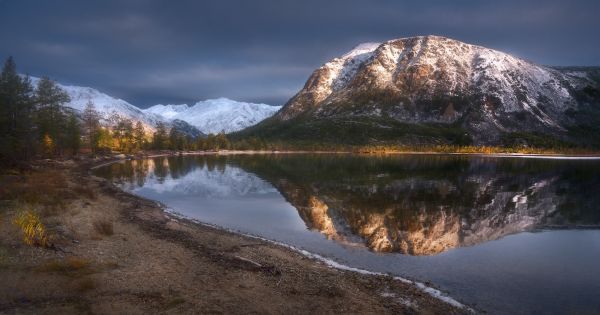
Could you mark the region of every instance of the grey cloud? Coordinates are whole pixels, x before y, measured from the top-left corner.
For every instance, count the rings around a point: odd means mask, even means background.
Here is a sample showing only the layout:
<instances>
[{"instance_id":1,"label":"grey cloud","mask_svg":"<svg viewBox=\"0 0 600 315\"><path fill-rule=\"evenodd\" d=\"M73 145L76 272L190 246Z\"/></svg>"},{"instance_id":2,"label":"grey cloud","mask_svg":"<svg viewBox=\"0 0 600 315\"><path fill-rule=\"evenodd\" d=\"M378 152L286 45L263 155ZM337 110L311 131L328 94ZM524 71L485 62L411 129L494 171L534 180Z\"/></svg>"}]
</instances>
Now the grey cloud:
<instances>
[{"instance_id":1,"label":"grey cloud","mask_svg":"<svg viewBox=\"0 0 600 315\"><path fill-rule=\"evenodd\" d=\"M241 100L282 104L300 88L313 69L330 59L347 51L360 42L375 41L425 34L437 34L509 52L541 64L570 65L600 65L600 45L596 33L600 26L600 1L591 0L503 1L434 0L425 2L384 0L311 0L297 1L263 0L180 1L138 0L77 1L73 0L31 1L0 1L0 59L13 54L21 71L40 76L45 74L62 82L94 87L136 104L149 105L156 103L188 103L205 98L224 96Z\"/></svg>"}]
</instances>

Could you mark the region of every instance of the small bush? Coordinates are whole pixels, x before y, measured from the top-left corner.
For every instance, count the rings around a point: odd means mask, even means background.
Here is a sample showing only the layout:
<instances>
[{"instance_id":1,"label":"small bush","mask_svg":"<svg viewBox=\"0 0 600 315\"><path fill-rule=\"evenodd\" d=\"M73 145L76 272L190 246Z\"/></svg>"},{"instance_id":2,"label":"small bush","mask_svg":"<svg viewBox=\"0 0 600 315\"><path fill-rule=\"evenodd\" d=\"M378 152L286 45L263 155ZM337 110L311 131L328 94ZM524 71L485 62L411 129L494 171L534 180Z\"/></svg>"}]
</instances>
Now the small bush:
<instances>
[{"instance_id":1,"label":"small bush","mask_svg":"<svg viewBox=\"0 0 600 315\"><path fill-rule=\"evenodd\" d=\"M24 242L28 245L35 246L48 247L49 243L49 240L47 235L45 226L42 223L38 215L30 209L26 210L19 211L16 217L13 222L20 228L23 233L23 238Z\"/></svg>"},{"instance_id":2,"label":"small bush","mask_svg":"<svg viewBox=\"0 0 600 315\"><path fill-rule=\"evenodd\" d=\"M105 220L95 221L94 225L95 231L102 235L109 236L110 236L114 234L113 226L112 222Z\"/></svg>"}]
</instances>

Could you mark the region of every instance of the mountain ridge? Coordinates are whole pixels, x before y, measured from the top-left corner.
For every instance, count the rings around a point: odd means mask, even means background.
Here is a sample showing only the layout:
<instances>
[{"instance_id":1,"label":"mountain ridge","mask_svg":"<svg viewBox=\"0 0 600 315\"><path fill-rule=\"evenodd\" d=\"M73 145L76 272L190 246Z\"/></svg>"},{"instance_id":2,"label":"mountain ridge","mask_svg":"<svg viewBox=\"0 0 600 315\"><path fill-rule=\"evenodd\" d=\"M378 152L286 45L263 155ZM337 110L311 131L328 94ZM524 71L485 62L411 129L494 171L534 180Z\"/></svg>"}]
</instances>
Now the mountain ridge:
<instances>
[{"instance_id":1,"label":"mountain ridge","mask_svg":"<svg viewBox=\"0 0 600 315\"><path fill-rule=\"evenodd\" d=\"M242 133L276 140L285 137L297 140L307 133L311 139L345 136L343 132L334 129L331 125L346 129L363 128L366 134L355 143L433 144L442 143L488 145L501 145L516 134L547 136L560 143L574 141L583 130L593 130L595 145L600 144L600 131L596 126L600 118L600 69L540 66L499 51L438 36L429 35L390 40L379 44L363 45L327 62L313 72L301 90L289 100L277 114Z\"/></svg>"},{"instance_id":2,"label":"mountain ridge","mask_svg":"<svg viewBox=\"0 0 600 315\"><path fill-rule=\"evenodd\" d=\"M196 102L192 107L186 104L176 105L155 105L142 111L155 114L171 119L179 119L198 127L202 132L215 134L221 132L229 133L240 130L253 125L271 116L282 107L258 103L252 103L236 101L221 97L223 98L211 99Z\"/></svg>"}]
</instances>

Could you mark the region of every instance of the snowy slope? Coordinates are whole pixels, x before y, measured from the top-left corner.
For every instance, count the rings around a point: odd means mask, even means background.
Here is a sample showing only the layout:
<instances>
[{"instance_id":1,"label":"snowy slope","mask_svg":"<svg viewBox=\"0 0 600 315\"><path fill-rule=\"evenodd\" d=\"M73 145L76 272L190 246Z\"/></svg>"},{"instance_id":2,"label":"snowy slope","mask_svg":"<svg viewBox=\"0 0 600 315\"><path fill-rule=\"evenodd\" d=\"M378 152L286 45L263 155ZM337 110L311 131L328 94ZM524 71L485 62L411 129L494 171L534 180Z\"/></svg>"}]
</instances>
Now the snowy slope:
<instances>
[{"instance_id":1,"label":"snowy slope","mask_svg":"<svg viewBox=\"0 0 600 315\"><path fill-rule=\"evenodd\" d=\"M260 104L241 102L236 101L225 98L219 98L198 102L189 108L187 105L156 105L145 110L143 112L158 114L169 119L179 119L187 122L196 127L205 134L211 133L215 134L223 131L226 133L237 131L256 124L265 119L273 115L282 106L273 106L265 104Z\"/></svg>"},{"instance_id":2,"label":"snowy slope","mask_svg":"<svg viewBox=\"0 0 600 315\"><path fill-rule=\"evenodd\" d=\"M497 143L503 133L525 132L539 132L551 134L564 134L573 120L568 114L577 112L585 105L580 101L583 88L598 86L594 78L585 70L564 70L535 64L499 51L438 36L420 36L390 40L380 44L372 43L362 44L340 57L332 59L314 71L304 86L275 116L275 120L285 122L301 115L305 118L311 116L315 119L353 119L357 117L390 118L403 123L435 123L452 124L460 122L465 129L471 133L476 143Z\"/></svg>"},{"instance_id":3,"label":"snowy slope","mask_svg":"<svg viewBox=\"0 0 600 315\"><path fill-rule=\"evenodd\" d=\"M176 105L170 104L166 105L158 104L144 110L144 112L149 113L153 113L168 119L172 119L180 113L185 111L189 109L187 104Z\"/></svg>"},{"instance_id":4,"label":"snowy slope","mask_svg":"<svg viewBox=\"0 0 600 315\"><path fill-rule=\"evenodd\" d=\"M83 112L88 102L92 100L97 111L101 114L104 124L108 124L108 118L114 113L137 122L141 121L147 131L153 132L158 122L162 122L169 126L173 125L175 121L182 121L191 125L204 133L218 133L222 131L229 132L236 131L255 124L272 115L282 107L233 101L225 98L197 102L194 106L183 105L165 105L159 104L143 110L131 104L124 100L112 97L93 88L58 84L72 99L65 105L79 113ZM30 77L35 89L40 78Z\"/></svg>"},{"instance_id":5,"label":"snowy slope","mask_svg":"<svg viewBox=\"0 0 600 315\"><path fill-rule=\"evenodd\" d=\"M157 123L161 121L165 122L165 119L159 115L151 113L146 113L137 107L121 99L115 98L101 92L95 89L87 87L64 85L56 83L69 95L71 101L64 105L75 110L81 114L89 101L93 102L96 109L101 115L104 123L108 123L108 118L114 113L137 122L141 121L147 131L154 131ZM33 86L36 87L40 79L35 77L30 77Z\"/></svg>"}]
</instances>

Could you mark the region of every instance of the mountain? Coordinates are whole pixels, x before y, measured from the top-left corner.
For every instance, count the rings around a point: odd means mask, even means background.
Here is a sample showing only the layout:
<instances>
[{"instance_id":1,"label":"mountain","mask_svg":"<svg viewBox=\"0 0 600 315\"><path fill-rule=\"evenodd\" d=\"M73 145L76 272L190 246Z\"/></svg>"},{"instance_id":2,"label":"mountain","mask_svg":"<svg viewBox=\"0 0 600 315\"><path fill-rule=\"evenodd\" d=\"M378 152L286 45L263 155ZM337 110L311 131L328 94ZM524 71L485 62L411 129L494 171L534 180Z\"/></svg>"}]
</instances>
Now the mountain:
<instances>
[{"instance_id":1,"label":"mountain","mask_svg":"<svg viewBox=\"0 0 600 315\"><path fill-rule=\"evenodd\" d=\"M411 144L436 143L509 145L518 143L537 144L550 142L600 145L600 67L561 68L537 65L502 52L438 36L420 36L392 40L381 43L362 44L340 57L331 60L313 72L302 89L284 105L275 116L241 133L240 136L254 135L269 139L361 144L378 143Z\"/></svg>"},{"instance_id":2,"label":"mountain","mask_svg":"<svg viewBox=\"0 0 600 315\"><path fill-rule=\"evenodd\" d=\"M174 105L171 104L167 105L158 104L148 108L143 111L147 113L155 114L168 119L172 119L180 113L185 111L189 109L188 104Z\"/></svg>"},{"instance_id":3,"label":"mountain","mask_svg":"<svg viewBox=\"0 0 600 315\"><path fill-rule=\"evenodd\" d=\"M253 125L271 116L281 108L281 106L273 106L265 104L257 104L253 103L239 102L225 98L207 100L198 102L191 107L185 104L181 105L155 105L143 111L147 113L156 114L168 119L179 119L199 128L202 132L215 134L222 131L228 133L240 130Z\"/></svg>"},{"instance_id":4,"label":"mountain","mask_svg":"<svg viewBox=\"0 0 600 315\"><path fill-rule=\"evenodd\" d=\"M137 107L121 99L115 98L101 92L95 89L87 87L64 85L58 83L56 84L69 95L71 101L64 105L73 109L78 113L82 113L89 101L93 102L97 111L100 113L103 124L109 124L109 117L114 113L134 121L141 121L147 131L154 131L158 122L164 122L164 118L158 115L145 113ZM36 87L40 79L35 77L30 77L33 87Z\"/></svg>"},{"instance_id":5,"label":"mountain","mask_svg":"<svg viewBox=\"0 0 600 315\"><path fill-rule=\"evenodd\" d=\"M217 133L223 130L227 132L236 131L255 124L275 113L282 106L272 106L264 104L258 104L238 102L223 98L198 102L194 106L182 105L156 105L144 110L121 99L115 98L90 87L64 85L57 83L69 96L71 100L65 106L74 109L76 113L82 113L89 101L93 102L102 119L104 125L110 124L110 116L115 113L122 117L141 122L147 132L154 132L158 123L162 122L169 128L175 127L180 131L193 137L203 136L207 133ZM35 77L30 77L33 86L36 87L40 79Z\"/></svg>"}]
</instances>

